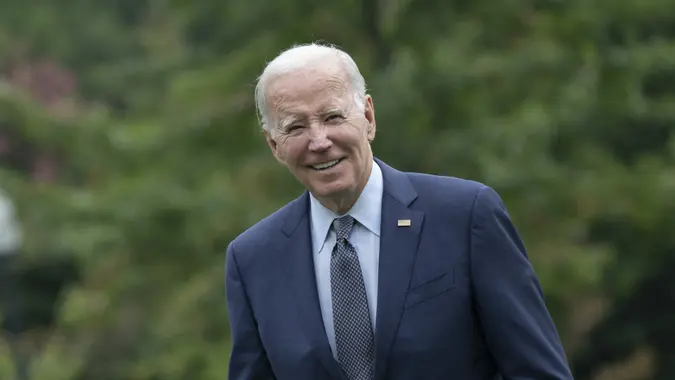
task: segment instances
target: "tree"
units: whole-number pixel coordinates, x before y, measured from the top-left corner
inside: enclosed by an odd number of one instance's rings
[[[547,296],[547,300],[578,375],[594,373],[617,356],[603,350],[628,325],[652,337],[670,335],[668,328],[656,329],[655,314],[668,311],[664,302],[636,310],[632,305],[664,287],[657,279],[666,278],[675,221],[669,217],[672,211],[673,93],[675,51],[672,6],[660,0],[596,2],[572,1],[375,2],[250,1],[204,4],[176,1],[39,2],[28,8],[16,0],[4,2],[0,14],[0,66],[6,77],[0,93],[0,122],[2,135],[21,145],[12,155],[1,155],[0,182],[16,197],[23,224],[31,237],[26,246],[25,273],[33,273],[48,256],[81,273],[55,294],[55,320],[42,323],[48,328],[35,355],[34,374],[52,379],[221,379],[227,365],[228,337],[223,285],[225,247],[237,234],[298,194],[301,187],[276,163],[266,147],[254,115],[253,85],[265,62],[293,43],[322,40],[342,46],[356,58],[374,97],[378,127],[375,155],[401,169],[453,175],[481,181],[499,190],[523,236]],[[646,339],[625,339],[624,354],[643,344],[652,345],[663,375],[674,354],[666,343]],[[40,156],[57,169],[51,182],[37,182],[31,174]],[[37,91],[22,79],[34,69],[57,79]],[[609,305],[598,325],[582,316],[605,299]],[[0,377],[7,374],[9,365],[0,360]]]

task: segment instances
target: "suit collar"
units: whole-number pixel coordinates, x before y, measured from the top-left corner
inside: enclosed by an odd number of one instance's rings
[[[410,206],[413,201],[417,199],[418,195],[411,183],[406,174],[391,167],[376,157],[375,162],[379,165],[382,171],[384,184],[384,191],[390,195],[404,206]]]
[[[380,169],[382,174],[383,188],[383,192],[390,195],[404,206],[409,206],[418,196],[406,174],[395,169],[388,165],[378,158],[374,158]],[[282,230],[287,236],[291,236],[297,227],[302,218],[308,215],[310,208],[310,194],[306,189],[302,195],[290,203],[288,213],[282,226]]]
[[[294,233],[298,226],[301,220],[306,216],[309,205],[309,192],[305,191],[301,196],[291,202],[288,206],[287,216],[284,219],[282,226],[282,231],[285,235],[290,237]]]

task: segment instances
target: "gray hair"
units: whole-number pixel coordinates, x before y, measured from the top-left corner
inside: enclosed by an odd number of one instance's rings
[[[365,107],[366,87],[366,83],[355,62],[350,55],[334,46],[315,43],[296,45],[284,51],[271,61],[267,65],[257,81],[254,94],[257,114],[261,128],[265,131],[270,132],[272,128],[273,122],[270,118],[266,95],[266,87],[269,80],[280,75],[306,66],[316,62],[321,59],[331,57],[337,57],[340,63],[344,66],[350,82],[355,104],[361,112]]]

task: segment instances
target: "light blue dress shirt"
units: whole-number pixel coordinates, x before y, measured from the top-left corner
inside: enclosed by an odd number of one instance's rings
[[[368,181],[358,200],[348,212],[356,221],[351,233],[349,240],[357,252],[362,271],[373,329],[375,332],[375,326],[377,306],[377,293],[380,239],[381,210],[383,189],[382,171],[374,161]],[[330,261],[333,248],[336,242],[335,234],[330,225],[339,215],[321,205],[319,201],[310,194],[310,210],[313,257],[320,306],[326,333],[333,355],[337,359],[333,321],[330,276]]]

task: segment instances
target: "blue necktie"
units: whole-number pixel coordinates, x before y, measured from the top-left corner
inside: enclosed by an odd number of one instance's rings
[[[348,380],[372,380],[374,371],[375,349],[373,332],[363,277],[357,254],[354,248],[348,240],[351,231],[355,221],[352,216],[344,216],[334,220],[333,227],[336,233],[337,240],[331,256],[331,286],[333,319],[338,361]]]

